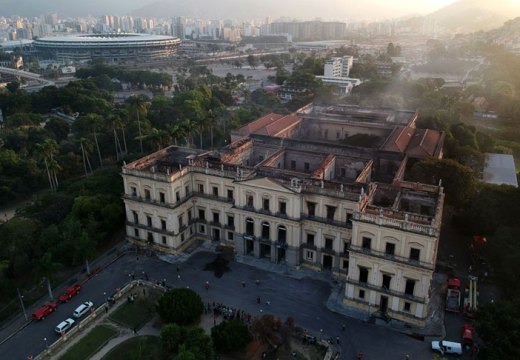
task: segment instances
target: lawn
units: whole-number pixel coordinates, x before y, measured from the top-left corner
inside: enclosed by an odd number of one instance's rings
[[[130,339],[122,343],[113,349],[106,355],[103,358],[103,360],[153,360],[160,359],[162,355],[161,352],[161,341],[159,337],[151,336],[138,336]]]
[[[60,360],[84,360],[88,359],[101,348],[104,344],[117,335],[117,331],[113,327],[105,325],[98,325],[77,343],[70,348],[64,355],[60,357]]]
[[[139,329],[150,320],[152,319],[155,314],[155,307],[153,303],[147,299],[138,298],[135,302],[131,303],[126,303],[120,306],[114,313],[109,316],[110,320],[132,329]]]

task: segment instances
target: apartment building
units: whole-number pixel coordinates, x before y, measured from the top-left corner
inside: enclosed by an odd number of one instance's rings
[[[197,240],[214,241],[233,246],[238,254],[259,258],[293,267],[305,267],[333,273],[345,280],[345,305],[419,326],[423,325],[428,315],[429,291],[436,258],[444,197],[442,187],[406,182],[406,169],[414,162],[427,156],[442,157],[443,132],[415,129],[417,114],[412,111],[372,110],[348,106],[319,107],[311,105],[292,115],[269,114],[233,132],[231,145],[214,151],[205,151],[171,146],[124,166],[122,172],[124,178],[127,238],[133,244],[164,253],[180,253]]]

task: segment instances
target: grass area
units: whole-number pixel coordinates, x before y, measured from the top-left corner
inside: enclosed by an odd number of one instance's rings
[[[60,360],[85,360],[90,358],[95,353],[109,340],[117,335],[117,331],[112,327],[105,325],[98,325],[77,343],[70,348],[64,355],[60,357]]]
[[[114,313],[110,315],[110,319],[118,323],[131,329],[139,329],[145,324],[152,319],[155,314],[155,307],[153,303],[148,299],[138,298],[132,303],[126,303],[120,306]]]
[[[159,337],[151,336],[138,336],[130,339],[122,343],[113,349],[106,355],[103,358],[103,360],[153,360],[160,359],[162,355],[161,352],[161,342]]]

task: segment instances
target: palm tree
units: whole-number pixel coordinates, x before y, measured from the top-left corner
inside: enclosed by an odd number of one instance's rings
[[[37,144],[36,147],[39,157],[43,159],[48,177],[49,183],[52,190],[57,190],[58,186],[56,171],[59,170],[59,164],[55,161],[54,156],[58,154],[58,146],[56,142],[52,139],[46,139],[43,143]]]
[[[43,256],[38,259],[36,266],[36,274],[38,278],[44,278],[46,282],[50,300],[53,300],[53,295],[52,291],[51,282],[53,276],[57,271],[61,269],[62,264],[58,263],[53,260],[53,256],[51,252],[46,252]]]
[[[167,130],[171,139],[173,140],[175,145],[176,145],[177,147],[179,138],[183,138],[186,134],[186,129],[183,123],[181,122],[176,122],[167,126]]]
[[[102,122],[102,117],[96,114],[87,114],[86,117],[87,122],[92,131],[92,132],[96,146],[100,165],[101,166],[103,165],[102,160],[102,158],[98,141],[97,136],[97,129],[101,126]]]
[[[89,158],[89,153],[92,149],[92,146],[88,139],[84,138],[80,138],[80,149],[81,147],[83,165],[84,165],[85,176],[93,172],[91,164]]]
[[[141,96],[133,96],[128,99],[131,108],[135,111],[137,117],[138,129],[139,133],[138,136],[140,143],[140,150],[142,154],[143,152],[143,143],[142,145],[143,136],[141,130],[140,118],[140,114],[141,112],[145,114],[146,114],[147,108],[147,103],[145,99]]]
[[[123,156],[124,152],[121,146],[121,141],[120,143],[119,137],[116,130],[116,125],[118,122],[119,116],[115,115],[110,115],[109,119],[112,123],[112,127],[114,136],[114,140],[116,152],[116,160],[119,161],[121,156]]]

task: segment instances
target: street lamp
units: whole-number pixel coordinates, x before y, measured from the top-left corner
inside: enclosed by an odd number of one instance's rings
[[[48,348],[48,342],[46,337],[42,340],[44,340],[46,347],[47,350]]]
[[[18,294],[22,309],[24,316],[26,321],[28,321],[28,317],[26,312],[23,300],[23,296],[21,294],[19,289],[17,287],[17,290]]]

